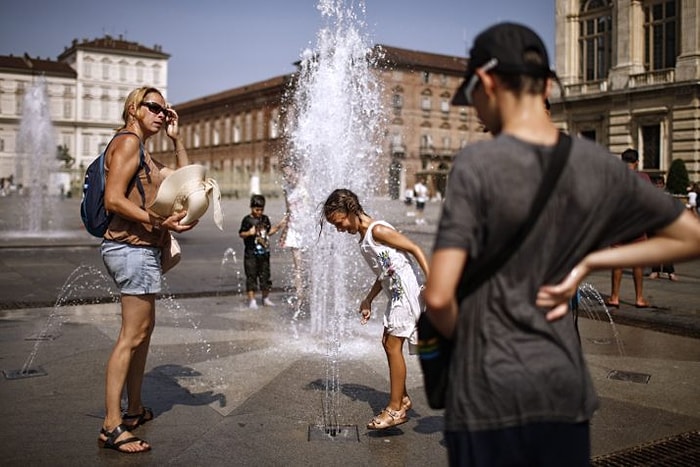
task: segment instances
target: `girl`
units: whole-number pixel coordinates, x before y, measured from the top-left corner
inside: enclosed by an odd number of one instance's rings
[[[360,250],[366,261],[377,277],[366,297],[360,304],[361,324],[366,324],[371,316],[371,302],[383,289],[386,294],[388,302],[383,319],[384,328],[382,342],[388,361],[390,381],[390,400],[388,406],[368,423],[367,429],[384,429],[404,423],[408,420],[407,413],[412,404],[406,390],[406,366],[403,354],[403,341],[409,338],[409,344],[415,345],[417,340],[417,329],[416,324],[423,308],[423,304],[418,276],[410,260],[409,253],[416,259],[427,278],[428,272],[428,264],[423,252],[417,245],[384,221],[376,221],[366,214],[354,193],[346,189],[337,189],[331,193],[324,205],[321,228],[324,220],[335,226],[338,231],[360,236]]]

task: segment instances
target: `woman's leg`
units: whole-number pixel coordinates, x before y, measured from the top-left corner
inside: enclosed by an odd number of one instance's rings
[[[107,364],[105,395],[105,407],[106,413],[103,426],[107,431],[111,431],[122,423],[121,414],[121,396],[128,378],[130,383],[129,396],[131,407],[131,398],[135,397],[140,407],[140,387],[142,382],[148,343],[153,329],[155,310],[155,295],[142,296],[122,295],[121,299],[122,317],[122,323],[120,332]],[[149,448],[148,444],[133,442],[121,446],[120,450],[141,451]],[[129,432],[125,432],[114,441],[119,441],[133,435]],[[137,386],[139,390],[139,395],[133,394]],[[141,374],[137,375],[139,366]]]
[[[383,346],[388,360],[390,380],[390,399],[388,407],[393,410],[400,410],[402,407],[402,400],[406,393],[406,366],[403,354],[403,345],[405,338],[389,335],[385,328],[383,336]]]
[[[143,412],[142,393],[142,386],[151,337],[155,326],[155,295],[146,295],[144,296],[131,296],[132,299],[140,299],[147,302],[150,315],[148,328],[143,330],[146,334],[145,338],[136,348],[133,354],[126,381],[128,403],[127,414],[139,414]]]

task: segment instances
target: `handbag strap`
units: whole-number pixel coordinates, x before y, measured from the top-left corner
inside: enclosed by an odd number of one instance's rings
[[[465,265],[457,294],[458,304],[479,287],[502,267],[510,258],[524,241],[539,217],[557,183],[569,157],[572,142],[570,136],[560,132],[557,142],[552,154],[551,159],[530,209],[527,219],[519,228],[504,248],[482,265],[474,264],[467,270]]]

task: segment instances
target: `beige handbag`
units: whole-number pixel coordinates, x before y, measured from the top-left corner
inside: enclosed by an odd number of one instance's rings
[[[170,233],[169,240],[161,249],[161,266],[162,274],[165,274],[179,263],[181,259],[181,249],[178,241]]]

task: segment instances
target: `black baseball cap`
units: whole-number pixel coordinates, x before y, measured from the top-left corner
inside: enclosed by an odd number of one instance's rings
[[[470,52],[469,60],[464,80],[456,92],[452,100],[452,104],[458,106],[470,106],[466,94],[476,70],[488,64],[490,70],[503,74],[526,75],[537,77],[549,77],[555,75],[549,67],[549,58],[544,44],[539,36],[531,29],[521,24],[505,22],[490,27],[479,34],[476,38]],[[542,64],[525,63],[524,58],[525,53],[531,51],[542,57]]]

